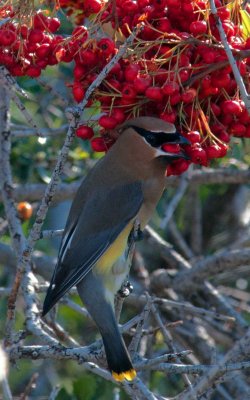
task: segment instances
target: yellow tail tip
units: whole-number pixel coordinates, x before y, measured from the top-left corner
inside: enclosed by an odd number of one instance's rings
[[[115,380],[119,382],[121,382],[125,380],[126,379],[127,381],[131,381],[135,378],[137,374],[135,370],[134,369],[130,369],[130,370],[124,372],[118,373],[112,371],[112,375]]]

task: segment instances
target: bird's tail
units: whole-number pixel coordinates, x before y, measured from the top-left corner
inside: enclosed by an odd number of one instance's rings
[[[130,381],[134,379],[136,375],[136,371],[133,367],[131,359],[117,324],[112,306],[105,296],[104,291],[99,279],[90,272],[77,286],[78,292],[87,309],[95,322],[101,334],[103,340],[108,366],[115,380],[120,381],[126,380]]]
[[[104,329],[100,329],[104,345],[108,366],[112,374],[113,378],[117,381],[122,381],[125,379],[131,382],[136,376],[136,372],[133,367],[131,359],[127,349],[116,322],[114,315],[112,310],[113,317],[109,319],[109,327],[108,331]]]

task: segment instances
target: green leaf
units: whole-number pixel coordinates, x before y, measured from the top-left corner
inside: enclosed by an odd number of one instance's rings
[[[250,16],[246,10],[240,10],[241,17],[242,19],[242,23],[243,35],[246,40],[250,35]]]

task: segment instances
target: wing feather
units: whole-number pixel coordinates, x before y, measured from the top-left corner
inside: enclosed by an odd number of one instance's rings
[[[58,261],[44,302],[43,315],[45,315],[61,297],[88,274],[91,269],[132,219],[135,218],[142,204],[143,196],[141,182],[137,181],[123,185],[117,185],[111,189],[107,188],[100,188],[95,190],[93,194],[88,196],[78,217],[74,219],[73,225],[68,220],[66,226],[66,230],[62,239],[62,243],[59,252]]]

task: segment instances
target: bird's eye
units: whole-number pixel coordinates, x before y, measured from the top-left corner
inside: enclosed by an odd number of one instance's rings
[[[152,145],[156,143],[156,139],[154,135],[153,134],[149,134],[146,136],[146,140]]]

